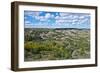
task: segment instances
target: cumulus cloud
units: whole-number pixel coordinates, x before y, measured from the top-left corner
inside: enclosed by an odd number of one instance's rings
[[[81,24],[88,22],[88,19],[83,19],[85,20],[81,20],[80,23]]]
[[[69,14],[70,13],[62,12],[58,14],[60,14],[60,16],[68,16]]]
[[[27,25],[30,25],[32,23],[29,21],[25,21],[26,26]]]
[[[40,18],[40,16],[35,16],[35,19],[39,20]]]
[[[85,16],[81,16],[78,18],[83,19],[85,18]]]
[[[33,15],[35,13],[31,11],[30,12],[26,11],[25,12],[24,10],[24,15]]]
[[[45,18],[48,18],[46,19],[50,18],[54,18],[54,15],[49,13],[47,13],[45,14]]]
[[[51,16],[51,14],[50,13],[46,13],[45,16],[45,18],[50,18]]]
[[[49,26],[49,28],[52,24],[52,28],[54,26],[55,27],[59,25],[63,25],[60,27],[68,26],[69,26],[69,25],[74,27],[74,24],[76,26],[80,26],[84,24],[84,23],[90,25],[89,23],[90,19],[89,20],[90,16],[91,15],[87,14],[82,13],[84,14],[80,13],[69,13],[65,12],[67,13],[63,12],[45,12],[39,11],[41,12],[37,11],[38,12],[34,11],[26,11],[28,12],[24,12],[25,17],[24,15],[25,23],[25,24],[29,24],[38,25],[39,26],[40,25]]]
[[[55,16],[55,19],[60,19],[60,16]]]

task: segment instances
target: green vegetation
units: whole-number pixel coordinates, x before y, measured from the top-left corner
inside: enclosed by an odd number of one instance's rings
[[[25,32],[24,34],[25,40],[24,45],[25,53],[24,57],[25,61],[37,61],[42,60],[40,61],[47,60],[57,60],[72,59],[83,59],[90,58],[90,30],[88,29],[66,29],[68,28],[64,29],[51,29],[35,28],[25,28]]]

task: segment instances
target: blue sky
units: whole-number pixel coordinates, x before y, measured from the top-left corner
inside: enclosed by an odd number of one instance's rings
[[[64,12],[52,12],[38,11],[29,11],[25,10],[24,13],[24,22],[25,28],[88,28],[89,30],[90,26],[90,14],[88,13],[78,13]]]

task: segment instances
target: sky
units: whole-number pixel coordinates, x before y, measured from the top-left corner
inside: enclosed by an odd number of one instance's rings
[[[24,24],[25,28],[85,28],[89,29],[90,27],[90,14],[88,13],[79,13],[65,12],[53,12],[39,11],[29,11],[25,10],[24,13]]]

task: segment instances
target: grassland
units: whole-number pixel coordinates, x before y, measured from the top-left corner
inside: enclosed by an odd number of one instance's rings
[[[53,60],[57,60],[74,59],[85,59],[90,58],[90,30],[88,29],[82,29],[68,28],[70,29],[66,28],[53,29],[37,28],[25,28],[24,31],[25,31],[24,34],[24,60],[27,61],[38,61]]]

